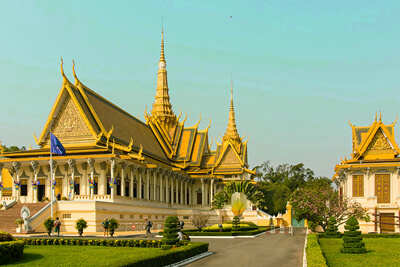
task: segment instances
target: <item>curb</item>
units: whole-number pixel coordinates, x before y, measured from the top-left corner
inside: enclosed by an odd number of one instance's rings
[[[179,262],[164,266],[165,267],[175,267],[184,266],[188,264],[203,258],[211,255],[215,253],[209,251],[207,252],[205,252],[192,257],[181,261]]]
[[[256,235],[250,236],[189,236],[191,240],[192,239],[228,239],[251,238],[255,238],[264,234],[266,233],[261,233]],[[154,237],[160,238],[164,237],[162,236],[158,235]]]
[[[306,252],[307,242],[308,233],[308,229],[307,228],[306,234],[304,247],[303,254],[303,267],[307,267],[307,256]]]

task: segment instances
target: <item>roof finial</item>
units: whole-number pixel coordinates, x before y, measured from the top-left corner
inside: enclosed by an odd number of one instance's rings
[[[377,120],[377,112],[376,110],[375,119],[375,123]]]
[[[64,73],[63,66],[63,60],[61,56],[61,63],[60,67],[61,69],[61,73],[64,79],[64,81],[66,81],[66,77]]]
[[[226,132],[223,138],[226,140],[230,138],[237,140],[241,140],[237,131],[235,119],[235,115],[233,103],[233,81],[231,76],[231,99],[229,116],[228,125]]]
[[[72,68],[73,72],[73,75],[75,79],[75,85],[78,85],[80,81],[79,80],[76,75],[75,68],[75,64],[74,60],[72,60],[73,64]]]
[[[163,26],[162,28],[162,32],[161,49],[159,65],[159,68],[162,69],[166,69],[166,64],[164,50],[164,43],[163,30]]]
[[[380,110],[380,118],[379,120],[381,123],[382,119],[382,115]]]

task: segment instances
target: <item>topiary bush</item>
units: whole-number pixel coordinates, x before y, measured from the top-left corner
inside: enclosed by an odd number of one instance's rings
[[[166,245],[161,246],[162,250],[166,250],[173,248],[171,247],[179,243],[178,234],[177,235],[178,230],[177,225],[177,219],[173,216],[168,216],[165,220],[164,224],[163,237],[162,242]]]
[[[50,236],[51,233],[53,228],[54,228],[54,220],[51,218],[49,218],[44,221],[44,226],[47,231],[47,234]]]
[[[233,225],[232,230],[234,231],[238,231],[240,227],[238,224],[239,224],[240,220],[238,216],[234,216],[233,219]]]
[[[13,236],[9,233],[1,231],[0,232],[0,242],[14,241],[15,240]]]
[[[345,253],[362,254],[367,252],[365,245],[362,241],[362,238],[361,231],[356,231],[360,228],[359,225],[358,221],[355,217],[351,216],[346,222],[345,229],[348,230],[344,232],[343,242],[342,244],[343,248],[339,249],[341,253]]]
[[[325,238],[339,238],[341,236],[339,232],[338,231],[337,223],[335,218],[334,217],[330,217],[329,219],[327,228],[325,232]]]
[[[109,233],[111,236],[112,237],[113,237],[115,230],[119,227],[119,223],[115,218],[111,218],[109,221],[109,225],[108,227]]]
[[[81,237],[83,233],[83,230],[87,228],[88,227],[87,222],[87,221],[82,218],[80,219],[78,219],[75,223],[75,227],[78,231],[78,233]]]
[[[19,241],[15,241],[1,242],[0,245],[0,265],[2,265],[8,262],[9,261],[14,260],[21,257],[23,253],[24,246],[24,242],[20,240]]]

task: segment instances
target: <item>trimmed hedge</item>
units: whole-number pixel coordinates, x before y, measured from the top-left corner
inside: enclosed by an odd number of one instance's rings
[[[307,254],[307,264],[308,266],[319,267],[327,267],[326,261],[325,257],[324,257],[320,246],[318,242],[318,239],[316,234],[309,234],[307,237],[306,256]]]
[[[70,238],[72,239],[54,238],[47,238],[29,239],[24,238],[20,240],[26,245],[66,245],[89,246],[102,246],[125,247],[132,247],[155,248],[159,248],[166,243],[159,240],[142,240],[138,239],[130,240],[126,239],[120,240],[91,239],[76,239]],[[180,241],[179,244],[184,246],[189,243],[186,241]]]
[[[221,232],[197,232],[183,230],[183,232],[189,236],[249,236],[254,235],[265,232],[267,229],[267,227],[260,227],[256,230],[248,231],[241,231]]]
[[[357,219],[353,216],[346,221],[345,229],[348,230],[344,232],[344,234],[342,246],[343,246],[340,250],[341,253],[347,253],[362,254],[367,252],[365,245],[362,241],[362,238],[361,231],[357,231],[360,227]]]
[[[9,261],[20,258],[22,256],[24,248],[24,242],[20,240],[16,241],[0,242],[0,265],[2,265],[8,262]]]
[[[378,234],[372,233],[370,234],[362,234],[362,237],[365,238],[400,238],[400,234],[399,233],[395,234],[396,233],[390,234],[385,233],[383,234]]]
[[[146,259],[138,262],[133,263],[128,261],[118,260],[118,266],[142,267],[144,266],[149,267],[164,266],[178,262],[208,251],[209,244],[205,243],[195,242],[196,243],[189,242],[188,246],[183,246],[179,247],[173,246],[169,251],[168,249],[168,254],[161,254],[158,256],[150,259]]]
[[[0,231],[0,242],[10,241],[14,241],[15,240],[14,238],[10,233],[6,232]]]

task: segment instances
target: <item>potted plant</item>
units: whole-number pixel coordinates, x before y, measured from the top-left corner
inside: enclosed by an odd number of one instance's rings
[[[22,228],[23,223],[24,225],[24,220],[21,218],[19,218],[15,220],[15,223],[18,227],[16,230],[17,233],[20,233]]]
[[[81,237],[83,233],[84,232],[82,231],[88,227],[87,225],[87,221],[82,218],[80,219],[79,219],[75,222],[76,226],[75,227],[78,231],[78,233]]]
[[[109,233],[111,237],[113,237],[114,231],[119,227],[119,223],[118,222],[115,218],[111,218],[109,221]]]
[[[47,231],[47,233],[50,237],[53,227],[54,229],[54,220],[51,218],[49,218],[44,221],[44,226]]]

